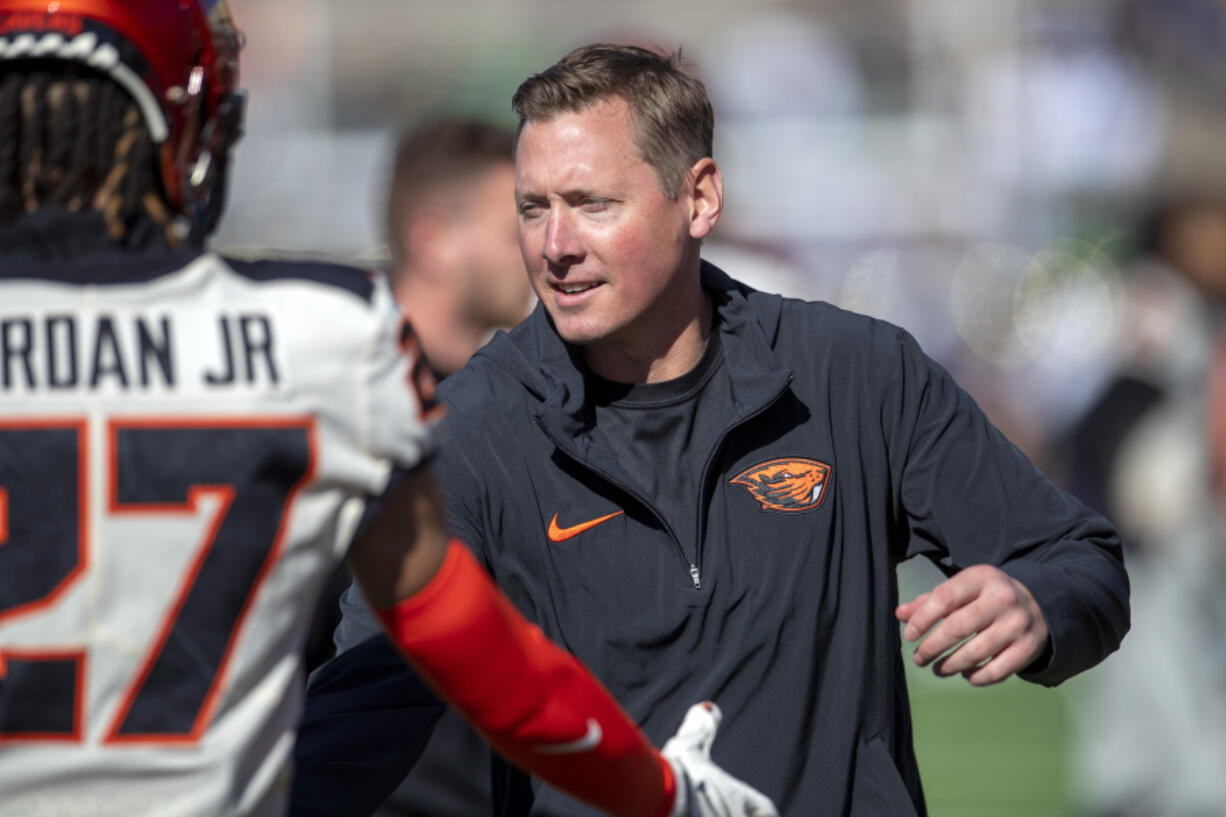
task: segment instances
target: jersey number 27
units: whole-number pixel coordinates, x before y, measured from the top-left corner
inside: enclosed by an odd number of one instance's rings
[[[159,548],[191,548],[184,574],[159,577],[173,587],[141,660],[117,688],[121,696],[100,739],[105,743],[194,743],[207,726],[238,633],[260,585],[280,554],[290,502],[315,469],[313,421],[295,418],[124,419],[108,422],[102,447],[90,446],[90,425],[84,420],[0,420],[0,630],[28,616],[20,646],[0,642],[0,741],[81,741],[86,714],[91,633],[108,621],[90,621],[91,601],[76,598],[72,609],[85,612],[56,617],[73,594],[100,594],[103,605],[115,600],[105,594],[166,598],[165,590],[102,583],[119,574],[107,560],[146,560],[151,564],[163,563]],[[101,521],[197,513],[208,496],[215,508],[200,539],[185,544],[135,536],[109,542],[90,526],[102,491]],[[35,644],[36,623],[40,614],[48,620],[47,644]]]

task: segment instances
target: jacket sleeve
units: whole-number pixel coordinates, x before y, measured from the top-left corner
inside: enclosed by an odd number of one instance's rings
[[[453,535],[467,545],[477,559],[492,574],[491,537],[495,535],[489,528],[486,492],[486,476],[482,470],[495,467],[493,457],[483,455],[484,442],[478,434],[484,428],[479,421],[465,416],[453,405],[448,402],[446,415],[441,424],[442,436],[446,441],[434,461],[435,473],[443,489],[447,527]]]
[[[992,425],[974,401],[943,368],[926,356],[908,334],[899,330],[887,353],[893,361],[878,370],[893,373],[884,384],[883,420],[897,500],[908,534],[900,559],[923,554],[949,575],[976,563],[994,564],[1026,586],[1039,604],[1050,630],[1049,649],[1020,676],[1050,687],[1094,665],[1116,649],[1129,627],[1129,588],[1119,536],[1109,522],[1057,487]]]
[[[289,813],[297,817],[364,817],[373,813],[408,775],[422,753],[446,706],[411,668],[378,628],[377,634],[348,648],[311,674],[294,747],[295,772],[292,779]],[[363,602],[363,617],[375,621]]]

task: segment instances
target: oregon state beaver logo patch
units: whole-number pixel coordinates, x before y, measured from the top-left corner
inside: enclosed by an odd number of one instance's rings
[[[821,504],[830,475],[830,466],[815,460],[804,458],[777,458],[750,467],[731,479],[730,483],[744,486],[755,499],[767,510],[791,512],[812,510]]]

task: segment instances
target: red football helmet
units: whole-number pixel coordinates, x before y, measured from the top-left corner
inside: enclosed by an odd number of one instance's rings
[[[169,203],[197,229],[211,230],[220,214],[229,148],[240,136],[246,94],[238,88],[238,55],[243,38],[233,24],[226,0],[0,0],[0,59],[61,59],[79,62],[108,75],[126,89],[137,102],[154,142],[160,146],[160,176]]]

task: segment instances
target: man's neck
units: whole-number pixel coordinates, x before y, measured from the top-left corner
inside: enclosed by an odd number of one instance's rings
[[[49,206],[21,216],[0,226],[0,255],[24,255],[47,260],[62,260],[102,253],[127,253],[168,251],[179,248],[171,246],[164,228],[142,213],[134,216],[126,226],[128,231],[118,239],[111,236],[102,213],[94,210],[70,211],[60,206]],[[182,244],[184,250],[201,250],[203,241]]]
[[[460,369],[489,337],[493,327],[475,325],[468,321],[451,294],[426,286],[415,286],[412,279],[407,279],[397,288],[396,298],[413,329],[432,368],[440,374],[449,374]]]
[[[694,318],[676,329],[637,346],[633,346],[613,340],[605,343],[588,345],[583,348],[584,359],[589,369],[605,379],[623,383],[654,383],[675,379],[691,371],[701,359],[706,348],[713,317],[713,302],[705,292],[700,292],[700,306],[693,311]]]

